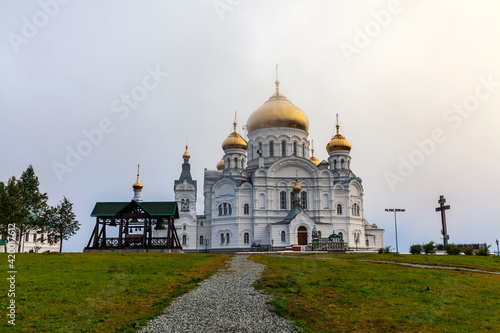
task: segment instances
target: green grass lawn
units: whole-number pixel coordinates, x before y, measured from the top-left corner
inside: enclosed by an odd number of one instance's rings
[[[252,256],[251,259],[266,265],[266,270],[256,286],[273,295],[272,307],[280,315],[294,321],[307,332],[489,332],[500,332],[500,275],[467,272],[461,271],[417,268],[352,260],[330,260],[314,259],[309,256],[290,256],[285,258],[274,256]],[[438,256],[408,256],[399,255],[398,260],[412,262],[421,260],[427,264],[444,264],[490,269],[497,267],[497,258],[490,257]],[[384,260],[396,259],[394,255],[352,256],[344,256],[339,257]]]
[[[53,332],[132,332],[162,311],[174,298],[194,288],[198,282],[207,277],[223,266],[225,261],[230,256],[207,254],[160,254],[150,253],[138,254],[102,253],[48,254],[16,254],[16,324],[14,328],[7,323],[6,308],[9,300],[7,296],[8,286],[6,278],[8,269],[7,255],[2,253],[0,258],[4,272],[3,277],[0,281],[2,316],[0,331]]]
[[[384,261],[391,261],[412,263],[436,266],[436,265],[445,266],[465,267],[466,268],[487,270],[500,272],[500,257],[494,256],[485,256],[445,255],[427,255],[423,254],[419,255],[399,254],[386,254],[382,255],[376,254],[311,254],[312,257],[327,257],[349,259],[362,259]]]

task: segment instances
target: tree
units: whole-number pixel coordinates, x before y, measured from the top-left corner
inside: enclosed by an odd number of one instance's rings
[[[39,229],[43,224],[43,218],[48,207],[47,202],[48,198],[47,194],[39,192],[39,181],[31,164],[22,174],[20,178],[11,177],[7,183],[0,186],[0,218],[1,230],[2,236],[6,236],[8,224],[15,224],[20,239],[26,232]],[[18,242],[18,252],[21,252],[21,241]]]
[[[47,224],[44,229],[48,232],[48,242],[52,245],[60,241],[60,252],[62,252],[62,244],[63,240],[67,240],[79,230],[80,226],[72,207],[73,205],[65,196],[62,201],[55,207],[50,207],[47,211],[46,218]]]
[[[431,254],[435,253],[436,247],[435,243],[432,241],[431,241],[428,243],[423,245],[423,247],[425,254]]]
[[[460,255],[461,249],[457,245],[453,244],[449,244],[444,246],[445,250],[448,255]]]
[[[421,254],[422,250],[422,246],[418,244],[414,245],[411,245],[410,249],[410,253],[413,254],[417,255]]]
[[[43,226],[45,213],[48,208],[47,202],[48,198],[48,194],[39,192],[39,181],[31,164],[29,166],[22,174],[18,182],[20,191],[21,209],[21,214],[22,220],[18,221],[16,226],[19,231],[20,237],[27,231],[36,230]],[[21,252],[21,243],[19,241],[18,252]]]

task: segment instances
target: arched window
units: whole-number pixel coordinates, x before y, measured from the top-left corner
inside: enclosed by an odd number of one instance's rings
[[[234,161],[234,168],[238,168],[238,160],[235,156]]]
[[[294,198],[295,196],[293,191],[291,192],[290,193],[290,207],[293,207],[294,203]]]
[[[181,202],[181,211],[184,212],[189,212],[189,199],[182,199]]]
[[[225,164],[225,168],[230,168],[231,164],[230,166],[230,158],[227,158],[227,160]]]
[[[199,239],[199,243],[200,245],[204,245],[204,239],[203,235],[200,235]]]
[[[183,228],[184,232],[186,229],[186,225],[184,223]]]
[[[251,151],[250,158],[254,158],[254,148],[252,144],[250,148],[251,148]]]
[[[182,235],[182,245],[187,245],[187,236],[186,235]]]
[[[337,204],[337,213],[338,215],[342,215],[342,206],[341,204]]]
[[[221,238],[221,244],[224,244],[225,240],[224,235],[222,232],[220,236]]]
[[[343,234],[344,233],[340,232],[339,231],[338,236],[340,236],[342,242],[343,240]]]
[[[303,143],[302,146],[302,157],[306,158],[304,157],[306,157],[305,150],[305,143]]]
[[[245,159],[242,159],[241,162],[241,168],[244,169],[245,165]]]
[[[232,215],[232,208],[231,204],[225,203],[221,203],[219,206],[219,215]]]
[[[200,221],[200,227],[203,227],[203,221]]]
[[[286,141],[282,141],[281,146],[281,154],[283,157],[286,156]]]
[[[244,233],[244,242],[245,244],[249,244],[249,233],[245,232],[247,233]]]
[[[285,191],[281,191],[280,194],[280,209],[286,209],[286,193]]]
[[[285,231],[281,231],[281,242],[286,242],[286,233]]]
[[[264,193],[260,193],[259,198],[259,206],[261,209],[265,209],[265,195]]]
[[[355,216],[359,216],[360,214],[360,208],[358,204],[356,203],[354,203],[352,207],[352,214]]]
[[[270,141],[269,146],[269,155],[270,157],[274,157],[274,142],[272,141]]]
[[[307,192],[301,192],[301,204],[303,209],[307,209]]]
[[[228,233],[226,233],[226,241],[228,245],[230,242],[230,234]]]
[[[249,204],[244,204],[244,215],[248,215],[249,213]]]
[[[293,142],[293,155],[296,156],[297,156],[297,142]]]
[[[341,169],[344,169],[344,161],[342,158],[341,163]]]
[[[369,247],[369,241],[367,238],[365,242],[366,243],[366,247]]]
[[[262,146],[262,142],[259,142],[259,157],[262,156],[263,156]]]
[[[334,160],[334,162],[333,160],[334,170],[337,169],[337,160]]]

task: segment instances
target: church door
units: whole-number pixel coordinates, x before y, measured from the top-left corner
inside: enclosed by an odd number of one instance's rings
[[[302,226],[298,228],[298,245],[307,245],[307,231],[306,227]]]

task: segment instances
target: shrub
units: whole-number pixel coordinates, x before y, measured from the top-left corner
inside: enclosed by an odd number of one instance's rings
[[[422,250],[422,246],[418,244],[416,245],[412,245],[410,248],[410,253],[413,254],[421,254]]]
[[[468,247],[464,249],[464,254],[467,255],[472,255],[474,254],[474,250],[470,247]]]
[[[444,249],[448,255],[460,255],[461,249],[457,245],[453,244],[447,244],[449,245],[445,245]]]
[[[436,247],[435,243],[432,241],[431,241],[428,243],[423,245],[423,247],[425,254],[431,254],[435,253]]]
[[[483,247],[476,250],[475,253],[476,255],[481,256],[489,256],[490,254],[490,253],[489,249],[491,245],[486,246],[488,247]]]
[[[391,246],[386,246],[388,247],[383,248],[385,247],[380,248],[378,251],[379,254],[389,254],[390,252],[390,250]]]

